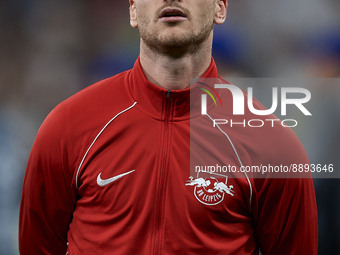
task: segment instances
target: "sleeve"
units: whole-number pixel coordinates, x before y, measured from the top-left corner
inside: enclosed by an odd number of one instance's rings
[[[266,179],[256,180],[261,183],[257,186],[261,186],[258,195],[258,200],[256,212],[256,232],[260,248],[262,255],[297,255],[302,254],[317,255],[318,241],[317,211],[314,187],[312,179]]]
[[[67,130],[60,124],[61,114],[53,114],[53,112],[48,116],[39,130],[31,152],[25,174],[23,185],[19,221],[19,250],[21,255],[37,255],[42,254],[65,255],[67,248],[67,234],[75,206],[75,189],[73,183],[73,174],[67,168],[68,153],[66,149],[66,139],[62,138]]]

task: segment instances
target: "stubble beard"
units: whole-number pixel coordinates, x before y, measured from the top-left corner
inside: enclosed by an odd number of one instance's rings
[[[188,31],[177,34],[176,33],[165,35],[155,32],[149,29],[146,21],[142,21],[139,30],[140,36],[144,43],[151,49],[158,53],[171,55],[174,57],[180,57],[185,54],[197,52],[201,45],[207,40],[213,29],[214,24],[212,16],[211,10],[204,13],[201,17],[202,24],[200,31]],[[174,24],[171,26],[175,26],[178,24]]]

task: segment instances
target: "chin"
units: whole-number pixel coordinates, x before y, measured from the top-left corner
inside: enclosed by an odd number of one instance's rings
[[[162,45],[170,47],[179,47],[184,46],[188,44],[190,44],[195,41],[196,38],[190,33],[169,33],[163,37],[160,37],[159,39],[159,43]]]

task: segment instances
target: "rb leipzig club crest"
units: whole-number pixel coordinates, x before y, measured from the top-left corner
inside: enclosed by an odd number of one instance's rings
[[[225,195],[234,196],[233,185],[227,186],[228,176],[221,175],[216,173],[210,173],[207,178],[200,177],[200,172],[197,173],[197,178],[189,177],[189,179],[185,185],[188,186],[194,186],[194,194],[198,201],[203,204],[211,206],[216,205],[220,203],[224,200]],[[219,176],[218,179],[213,176]]]

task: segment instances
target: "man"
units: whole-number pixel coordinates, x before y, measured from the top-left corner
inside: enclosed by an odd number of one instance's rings
[[[315,197],[312,180],[308,179],[253,179],[241,173],[241,177],[226,175],[203,175],[192,176],[190,172],[190,134],[199,142],[223,141],[207,153],[227,164],[240,166],[244,164],[257,164],[263,159],[268,163],[291,163],[298,159],[307,164],[308,160],[302,147],[290,129],[278,128],[257,133],[242,128],[230,130],[229,136],[222,128],[213,128],[208,117],[197,114],[197,109],[193,108],[194,114],[190,114],[190,78],[218,78],[216,67],[211,57],[213,25],[223,23],[226,17],[227,2],[220,0],[180,0],[176,1],[130,0],[131,27],[139,28],[141,38],[140,55],[133,69],[90,86],[59,105],[49,115],[39,131],[30,156],[24,182],[21,205],[19,242],[21,254],[244,254],[284,254],[317,254],[317,230]],[[208,136],[202,137],[190,131],[190,123],[196,123],[198,128],[208,131]],[[213,106],[210,101],[208,106],[209,114],[221,114]],[[203,162],[202,151],[193,157]],[[214,148],[222,149],[215,153]]]

